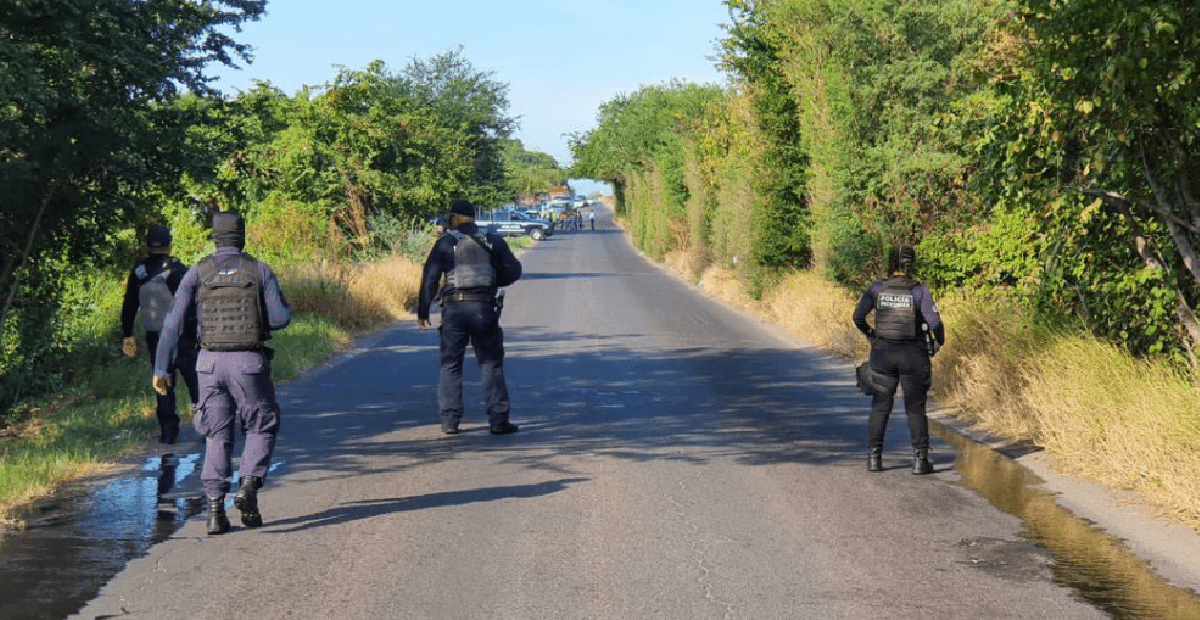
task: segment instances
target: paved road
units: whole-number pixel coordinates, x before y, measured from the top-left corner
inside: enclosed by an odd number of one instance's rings
[[[1052,582],[1048,555],[1022,537],[1022,524],[960,485],[950,446],[934,442],[935,475],[909,475],[903,414],[892,421],[886,473],[867,474],[863,454],[867,401],[850,385],[850,367],[708,299],[641,258],[618,231],[601,218],[597,231],[557,235],[523,254],[526,276],[508,291],[506,368],[520,434],[495,438],[487,433],[476,367],[468,365],[465,434],[442,437],[436,413],[437,347],[435,334],[403,323],[281,389],[285,420],[278,447],[279,469],[261,496],[266,527],[207,538],[199,517],[126,568],[76,617],[163,618],[667,619],[1012,618],[1094,619],[1108,617]]]

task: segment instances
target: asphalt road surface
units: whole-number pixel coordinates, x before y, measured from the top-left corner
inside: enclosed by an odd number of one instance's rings
[[[192,518],[177,534],[126,566],[76,618],[335,619],[902,619],[1107,618],[1052,579],[1049,556],[1022,536],[1022,524],[958,483],[952,447],[935,438],[933,476],[909,474],[907,426],[899,409],[891,422],[883,474],[866,472],[864,448],[868,402],[851,384],[851,367],[709,299],[641,257],[607,218],[597,218],[598,230],[556,235],[521,254],[526,276],[508,290],[504,318],[507,375],[519,434],[498,437],[488,434],[476,364],[468,352],[464,434],[442,436],[436,406],[437,335],[406,321],[280,389],[284,420],[277,448],[278,467],[260,496],[266,526],[246,531],[232,508],[233,533],[207,538],[203,518]]]

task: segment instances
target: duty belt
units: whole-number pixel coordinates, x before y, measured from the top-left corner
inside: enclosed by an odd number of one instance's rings
[[[492,294],[487,292],[459,291],[455,291],[443,298],[443,303],[456,302],[482,302],[494,304],[497,298]]]

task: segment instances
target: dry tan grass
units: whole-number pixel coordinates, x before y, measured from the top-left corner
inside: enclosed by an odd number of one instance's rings
[[[703,290],[710,296],[732,306],[753,310],[757,310],[757,304],[751,301],[740,282],[732,272],[722,267],[715,265],[710,265],[704,269],[697,284]]]
[[[939,300],[938,304],[947,332],[947,344],[934,359],[935,395],[941,406],[953,409],[959,415],[976,423],[989,433],[1015,441],[1031,441],[1037,438],[1038,429],[1023,403],[1015,396],[1027,389],[1026,374],[1022,361],[1043,346],[1030,325],[1031,312],[1002,297],[985,299],[963,296],[953,296]]]
[[[1163,364],[1135,360],[1117,348],[1092,339],[1059,334],[1042,334],[1033,325],[1033,313],[1001,295],[987,297],[951,296],[938,301],[947,328],[947,344],[935,358],[935,395],[941,407],[998,437],[1040,444],[1066,471],[1114,488],[1136,490],[1149,505],[1166,517],[1200,530],[1200,471],[1193,465],[1200,448],[1200,377],[1182,374]],[[852,359],[865,359],[870,346],[850,321],[857,294],[834,285],[812,272],[790,273],[759,302],[752,302],[731,272],[712,265],[703,272],[700,288],[714,298],[747,310],[813,344]],[[686,252],[678,252],[667,260],[667,266],[685,278],[690,271]]]
[[[1090,338],[1064,335],[1024,365],[1025,388],[1019,397],[1038,432],[1037,440],[1070,471],[1118,488],[1136,490],[1161,512],[1200,530],[1200,473],[1193,464],[1200,445],[1200,398],[1194,378],[1161,364],[1133,359],[1117,348]]]
[[[832,285],[819,276],[810,272],[795,272],[789,274],[765,296],[763,303],[766,318],[774,323],[785,326],[795,335],[819,347],[824,348],[850,359],[865,358],[869,351],[868,342],[852,323],[853,310],[859,298],[846,290]]]
[[[360,264],[328,263],[284,268],[279,271],[286,296],[294,311],[316,313],[330,318],[340,326],[354,333],[360,333],[374,329],[407,316],[416,303],[422,266],[402,257],[393,257],[384,260]]]

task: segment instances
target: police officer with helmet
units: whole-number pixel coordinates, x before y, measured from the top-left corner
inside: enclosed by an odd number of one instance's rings
[[[206,452],[201,478],[208,501],[208,535],[218,535],[229,531],[230,525],[224,510],[224,498],[230,487],[235,416],[246,436],[240,463],[240,484],[234,500],[244,526],[253,528],[263,525],[257,495],[268,471],[280,423],[280,411],[269,369],[273,351],[266,345],[272,331],[287,327],[293,315],[271,267],[243,252],[245,241],[245,220],[237,212],[216,212],[212,219],[212,236],[217,250],[186,273],[177,292],[174,305],[165,322],[158,349],[153,386],[160,394],[169,389],[171,380],[166,371],[176,358],[180,325],[187,310],[194,309],[198,316],[200,349],[196,364],[200,397],[194,416],[194,426],[206,439]]]
[[[483,234],[474,223],[475,206],[465,199],[454,202],[450,210],[447,233],[438,238],[424,265],[418,304],[418,324],[423,331],[430,327],[430,305],[438,293],[443,273],[446,277],[441,293],[442,321],[439,328],[441,365],[439,385],[439,404],[442,432],[448,435],[457,434],[463,414],[462,369],[467,344],[472,345],[481,368],[490,432],[496,436],[517,432],[518,426],[509,421],[510,401],[503,370],[503,334],[499,322],[502,299],[500,288],[511,284],[521,278],[521,265],[502,237],[494,233]]]
[[[897,386],[903,387],[905,410],[914,454],[912,469],[914,476],[932,473],[934,468],[928,459],[929,435],[926,407],[928,392],[931,386],[931,354],[945,342],[944,327],[931,293],[927,286],[911,278],[916,257],[915,249],[909,245],[899,245],[890,250],[888,277],[871,285],[864,293],[854,311],[853,322],[872,342],[869,364],[872,378],[872,411],[869,419],[868,456],[868,470],[874,472],[883,471],[882,454],[886,426],[892,410]],[[868,324],[866,316],[874,311],[874,327]],[[927,338],[934,344],[927,346]]]
[[[138,349],[137,340],[133,335],[136,316],[140,311],[151,367],[155,366],[158,340],[166,317],[173,304],[174,294],[188,269],[178,258],[171,256],[172,235],[166,226],[156,225],[150,228],[144,240],[147,256],[136,263],[128,274],[121,313],[122,351],[127,358],[136,358]],[[167,367],[172,378],[177,368],[188,387],[193,405],[197,402],[198,392],[195,365],[197,351],[195,314],[186,315],[184,328],[180,338],[175,367]],[[156,415],[160,428],[159,443],[173,444],[177,441],[180,423],[174,386],[170,386],[165,394],[156,394]]]

